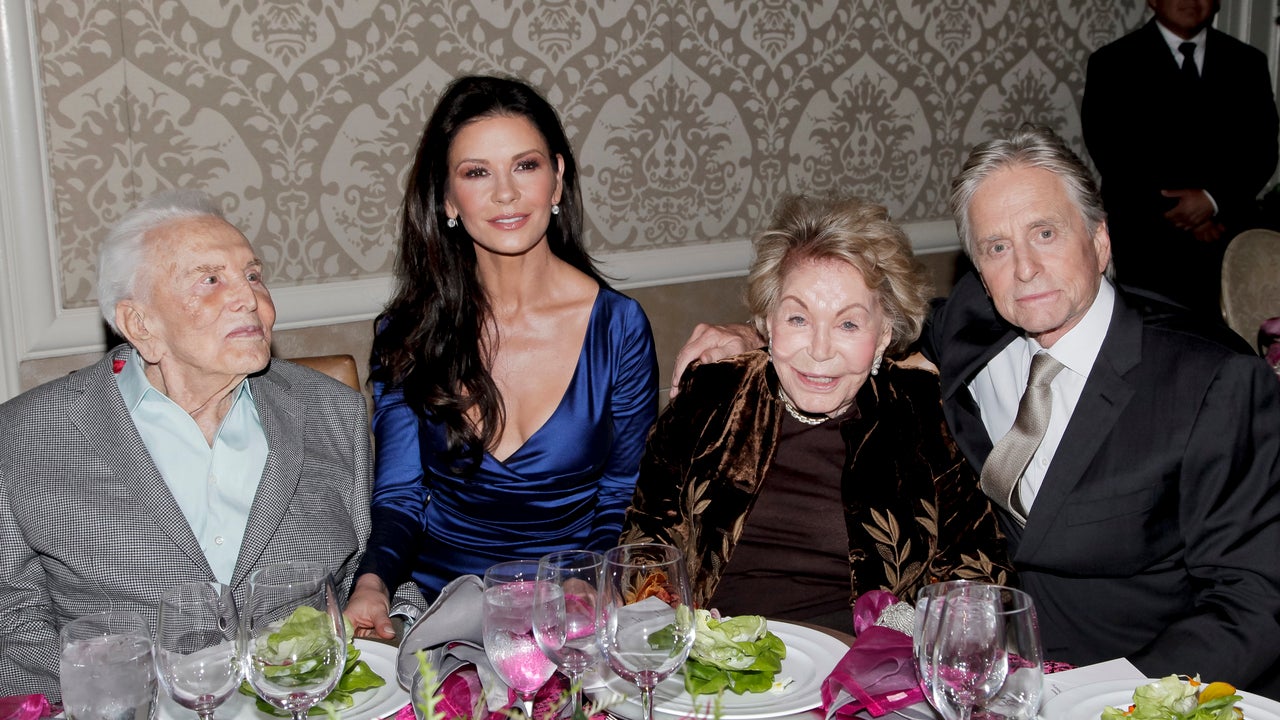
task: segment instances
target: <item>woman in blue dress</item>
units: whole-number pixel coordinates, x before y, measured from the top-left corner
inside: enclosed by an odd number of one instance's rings
[[[462,77],[448,86],[427,124],[406,186],[394,296],[379,321],[371,359],[376,461],[372,535],[346,612],[360,634],[390,637],[389,592],[411,579],[430,601],[447,582],[464,573],[481,574],[492,563],[572,548],[605,549],[615,545],[634,487],[647,434],[656,416],[656,361],[650,326],[638,303],[610,289],[583,248],[581,201],[574,158],[556,112],[535,90],[520,81],[490,77]]]

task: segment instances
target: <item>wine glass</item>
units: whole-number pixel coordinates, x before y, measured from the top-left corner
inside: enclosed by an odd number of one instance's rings
[[[924,697],[932,703],[933,683],[933,654],[938,631],[947,594],[950,590],[971,584],[969,580],[955,580],[935,583],[923,586],[917,591],[913,632],[913,658],[915,662],[918,680]]]
[[[639,687],[643,720],[653,720],[653,692],[655,687],[684,664],[694,639],[694,620],[689,583],[683,555],[677,548],[655,543],[622,545],[605,553],[597,610],[597,636],[605,659],[614,673]]]
[[[201,720],[212,720],[216,709],[236,691],[241,679],[241,670],[236,641],[239,623],[235,601],[228,586],[215,582],[195,581],[182,583],[164,591],[159,602],[154,658],[157,676],[168,695],[180,705],[196,712]]]
[[[533,618],[535,638],[543,653],[556,663],[569,680],[571,717],[576,717],[582,706],[579,691],[583,675],[594,667],[600,655],[595,636],[597,585],[602,566],[603,557],[595,552],[572,550],[547,554],[538,561],[536,599]]]
[[[976,714],[989,720],[1031,720],[1036,717],[1043,694],[1043,653],[1033,601],[1024,591],[1006,587],[996,587],[999,597],[998,611],[1004,628],[1004,647],[1008,660],[1008,670],[1003,683],[981,706]]]
[[[334,689],[344,671],[346,652],[345,629],[334,585],[327,571],[316,562],[285,562],[261,567],[249,575],[247,596],[240,636],[246,679],[261,698],[270,704],[291,713],[294,720],[305,720],[310,709]]]
[[[522,704],[526,718],[532,719],[533,697],[555,671],[555,663],[538,648],[533,632],[533,616],[536,594],[538,563],[533,560],[517,560],[492,565],[484,575],[483,620],[485,652],[494,670],[515,692]]]
[[[1003,684],[1008,668],[1008,657],[1005,648],[1003,617],[1000,612],[1000,593],[996,586],[975,583],[948,590],[942,609],[933,654],[933,705],[945,720],[970,720],[974,709],[988,701]]]
[[[69,720],[117,720],[121,718],[147,720],[154,715],[157,687],[152,658],[153,646],[148,625],[138,613],[126,611],[106,611],[74,619],[60,630],[61,651],[59,664],[60,682],[65,714]]]

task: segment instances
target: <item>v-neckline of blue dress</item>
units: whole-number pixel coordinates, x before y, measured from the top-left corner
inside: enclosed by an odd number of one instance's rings
[[[564,409],[571,397],[576,391],[584,366],[588,358],[588,351],[591,345],[592,332],[596,323],[603,294],[603,289],[598,289],[596,293],[582,340],[574,371],[566,388],[554,410],[534,432],[529,435],[521,445],[503,459],[499,459],[488,450],[484,450],[484,455],[503,468],[511,471],[511,461],[517,460],[553,424]]]

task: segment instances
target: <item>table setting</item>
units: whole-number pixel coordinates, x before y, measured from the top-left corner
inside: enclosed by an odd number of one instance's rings
[[[154,634],[137,613],[111,611],[76,619],[62,630],[61,676],[66,717],[72,720],[303,720],[325,714],[350,720],[413,720],[469,718],[505,720],[516,716],[584,720],[828,720],[896,716],[910,720],[1122,720],[1149,716],[1152,702],[1175,708],[1167,720],[1236,720],[1280,720],[1280,703],[1219,683],[1183,678],[1147,678],[1124,658],[1059,672],[1043,658],[1033,601],[1018,589],[961,580],[936,583],[920,589],[913,606],[882,590],[864,593],[853,607],[856,638],[800,623],[746,616],[731,618],[691,606],[684,560],[675,547],[644,542],[605,552],[565,551],[534,560],[497,563],[483,577],[465,576],[452,581],[395,646],[349,636],[331,579],[318,565],[294,562],[264,567],[253,574],[244,608],[238,608],[227,586],[214,582],[182,582],[162,594]],[[37,720],[57,712],[41,695],[0,699],[0,720]]]

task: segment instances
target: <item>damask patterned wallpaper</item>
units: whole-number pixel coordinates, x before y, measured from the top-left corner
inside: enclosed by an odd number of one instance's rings
[[[970,146],[1026,119],[1051,124],[1081,149],[1077,106],[1088,52],[1143,22],[1145,4],[1131,0],[35,0],[65,307],[92,305],[96,242],[122,212],[158,189],[179,183],[214,191],[263,256],[273,288],[387,274],[391,271],[402,182],[423,123],[444,85],[459,73],[490,72],[520,75],[539,87],[559,109],[580,158],[591,249],[605,253],[737,240],[750,236],[785,192],[839,189],[883,200],[901,221],[945,218],[946,186]]]

